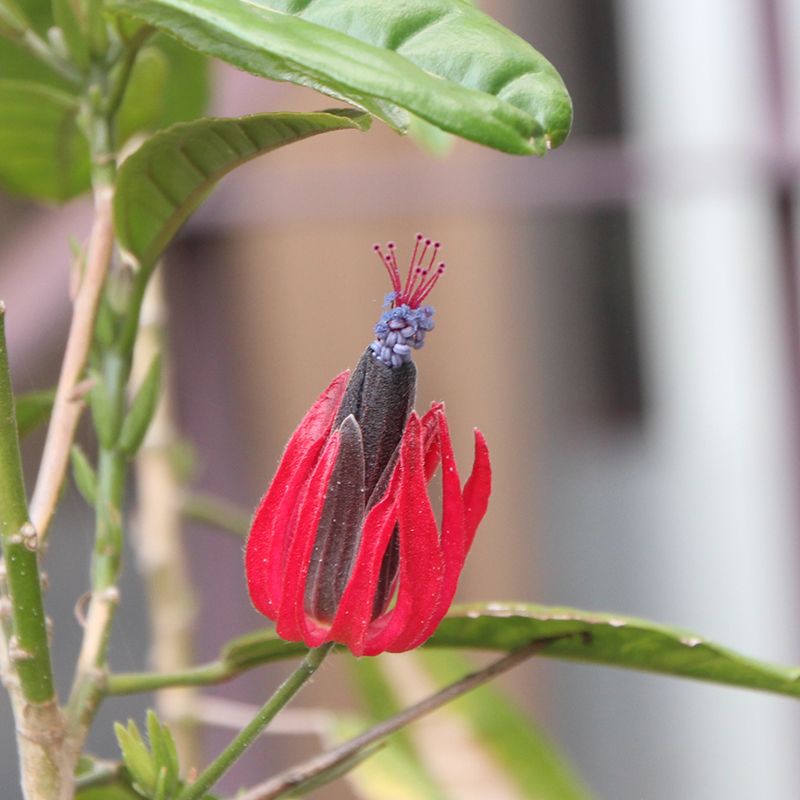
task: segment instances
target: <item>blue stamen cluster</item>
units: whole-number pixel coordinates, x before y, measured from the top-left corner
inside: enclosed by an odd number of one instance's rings
[[[434,328],[434,309],[430,306],[413,308],[406,304],[395,307],[391,307],[384,311],[375,326],[376,338],[370,346],[375,358],[387,366],[396,368],[410,361],[412,349],[419,349],[424,345],[425,335]],[[393,292],[386,296],[384,307],[390,306],[397,296]]]

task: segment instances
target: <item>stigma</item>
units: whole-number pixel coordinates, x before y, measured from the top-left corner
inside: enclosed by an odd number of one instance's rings
[[[369,346],[374,358],[390,368],[398,368],[411,361],[412,350],[421,348],[424,344],[426,334],[434,328],[434,309],[429,305],[422,305],[446,269],[445,263],[437,260],[441,245],[418,233],[404,282],[401,275],[396,255],[396,244],[388,241],[385,252],[381,244],[374,244],[373,249],[389,274],[393,290],[384,299],[384,310],[374,328],[376,338]]]

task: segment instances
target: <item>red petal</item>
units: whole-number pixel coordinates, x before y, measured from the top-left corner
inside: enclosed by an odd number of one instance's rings
[[[356,657],[362,655],[364,638],[371,621],[372,610],[383,558],[397,520],[396,497],[400,469],[396,467],[383,498],[369,512],[364,522],[361,543],[335,618],[331,626],[329,639],[346,644]]]
[[[443,582],[436,610],[431,621],[425,630],[420,633],[423,642],[432,635],[436,627],[448,610],[452,602],[467,553],[467,533],[462,492],[446,418],[442,411],[437,416],[442,456],[442,523],[441,544],[445,566]]]
[[[491,467],[488,448],[485,439],[479,430],[475,428],[475,452],[472,472],[465,485],[463,493],[467,543],[467,551],[471,545],[478,526],[486,512],[491,491]]]
[[[425,469],[426,481],[430,481],[440,461],[440,453],[437,416],[439,412],[444,413],[444,404],[440,402],[436,403],[432,403],[430,408],[421,419],[423,431],[423,448],[425,456]]]
[[[349,373],[345,371],[336,377],[312,406],[288,442],[277,471],[255,514],[247,544],[245,560],[249,593],[254,606],[262,613],[274,620],[277,613],[283,574],[282,561],[295,526],[291,524],[292,510],[325,441],[329,435],[336,414],[341,404]]]
[[[371,624],[367,632],[363,651],[365,655],[375,655],[386,650],[397,652],[413,648],[421,630],[425,629],[435,611],[441,587],[444,567],[436,522],[427,494],[424,467],[421,425],[416,413],[411,413],[401,444],[399,493],[397,503],[397,515],[399,527],[400,553],[398,592],[395,607]]]
[[[300,506],[295,531],[291,541],[283,577],[283,585],[276,622],[276,631],[280,637],[292,641],[305,640],[306,631],[303,621],[305,617],[304,606],[305,585],[319,521],[324,506],[328,485],[335,463],[340,441],[338,432],[334,432],[329,438],[300,499]]]

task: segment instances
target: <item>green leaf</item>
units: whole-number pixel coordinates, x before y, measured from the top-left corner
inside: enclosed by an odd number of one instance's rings
[[[129,773],[120,762],[112,762],[96,759],[92,756],[82,755],[79,760],[78,766],[76,770],[76,789],[75,800],[142,800],[142,795],[131,787]]]
[[[412,115],[410,119],[408,132],[411,138],[423,149],[435,157],[442,158],[448,155],[452,150],[455,142],[454,137],[422,119]]]
[[[4,79],[24,80],[44,84],[71,93],[74,88],[68,81],[26,50],[16,40],[0,38],[0,76]],[[52,25],[52,18],[48,15],[48,24]],[[49,1],[47,5],[49,13]]]
[[[210,94],[209,75],[209,60],[201,54],[184,46],[180,42],[168,35],[158,34],[151,41],[151,45],[158,48],[166,59],[168,67],[167,77],[160,89],[162,96],[162,115],[157,122],[157,127],[162,128],[180,122],[192,120],[203,114],[208,103]]]
[[[146,46],[139,53],[130,77],[128,87],[117,119],[117,141],[121,144],[128,140],[135,133],[155,128],[164,111],[163,87],[168,75],[169,68],[166,57],[158,47]]]
[[[134,721],[129,718],[127,728],[118,722],[114,723],[114,729],[123,759],[126,767],[130,773],[135,787],[148,798],[155,790],[157,778],[151,756]]]
[[[81,495],[85,501],[90,507],[94,507],[96,502],[97,488],[97,477],[94,469],[89,462],[84,452],[80,446],[76,444],[71,448],[71,459],[73,479]]]
[[[780,666],[750,658],[692,633],[639,619],[618,615],[520,603],[491,603],[454,606],[425,647],[510,651],[533,641],[564,637],[543,646],[541,656],[587,662],[695,679],[800,698],[800,669]],[[305,652],[303,644],[285,642],[271,628],[244,635],[227,643],[221,653],[222,666],[236,672],[270,661],[294,657]]]
[[[51,0],[16,0],[13,4],[17,6],[18,8],[32,24],[34,29],[41,35],[45,35],[49,27],[53,25],[53,21],[51,5]]]
[[[208,60],[200,54],[186,48],[169,36],[158,34],[139,52],[117,120],[117,140],[121,144],[137,132],[156,130],[176,123],[193,119],[201,115],[208,101]]]
[[[109,46],[109,35],[106,15],[104,12],[104,0],[85,0],[86,4],[86,17],[90,52],[94,55],[97,60],[101,60],[105,55]]]
[[[114,213],[117,236],[123,248],[146,269],[152,266],[176,232],[223,176],[242,163],[282,146],[323,132],[350,128],[364,130],[369,124],[368,115],[348,110],[338,110],[329,112],[264,114],[230,119],[206,119],[176,125],[151,137],[123,163],[119,171],[114,202]]]
[[[540,154],[564,142],[571,123],[571,102],[559,75],[548,61],[524,41],[463,0],[253,0],[112,0],[111,6],[165,29],[195,49],[263,77],[304,85],[367,110],[400,131],[406,129],[409,112],[446,131],[509,153]]]
[[[535,797],[539,800],[587,800],[589,796],[566,759],[544,733],[501,692],[487,684],[447,705],[448,711],[462,716],[485,751],[500,763],[507,778],[516,784],[521,796]],[[454,683],[473,670],[468,663],[451,652],[437,652],[429,650],[418,653],[426,670],[438,684]]]
[[[89,62],[89,47],[86,35],[85,22],[85,16],[86,10],[81,0],[52,0],[53,15],[55,23],[61,30],[70,55],[77,66],[83,70],[87,69]]]
[[[77,125],[78,104],[73,97],[54,88],[30,82],[0,79],[0,186],[11,192],[46,201],[63,201],[85,190],[89,185],[89,161],[87,144]]]
[[[695,679],[800,697],[800,669],[783,667],[747,657],[690,632],[627,616],[521,603],[489,603],[454,606],[430,640],[428,646],[487,649],[505,651],[514,649],[535,640],[562,637],[542,648],[542,656],[602,664]]]
[[[129,456],[135,455],[142,443],[154,415],[159,397],[161,374],[161,358],[158,354],[153,360],[122,424],[120,432],[118,445],[120,450]]]
[[[94,335],[94,339],[99,351],[106,349],[110,349],[116,338],[118,321],[113,310],[109,298],[105,292],[100,299],[95,322]],[[83,257],[81,254],[80,259],[82,272]]]
[[[172,797],[175,793],[179,784],[179,767],[177,751],[172,735],[166,725],[160,723],[155,712],[150,708],[147,713],[147,722],[148,736],[154,769],[159,772],[158,784],[162,787],[159,791],[166,797]]]
[[[28,28],[30,24],[26,18],[21,8],[12,0],[0,0],[0,36],[12,38],[20,37]]]
[[[78,791],[75,796],[75,800],[142,800],[142,795],[137,792],[120,780],[116,783],[83,789]]]
[[[49,418],[54,401],[55,393],[54,389],[23,393],[15,397],[16,416],[19,437],[23,437],[43,423]]]

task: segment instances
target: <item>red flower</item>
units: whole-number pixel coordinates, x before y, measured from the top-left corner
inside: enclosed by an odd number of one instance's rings
[[[337,376],[308,412],[289,442],[276,474],[255,515],[246,549],[246,570],[250,596],[257,609],[275,622],[279,636],[315,647],[332,640],[346,645],[357,656],[414,649],[430,637],[450,606],[468,550],[487,507],[491,486],[489,455],[483,436],[476,430],[473,472],[461,490],[443,404],[435,403],[421,419],[412,409],[417,372],[409,356],[411,347],[420,347],[432,323],[433,309],[418,307],[432,284],[417,260],[417,249],[410,267],[419,273],[399,291],[393,274],[392,307],[376,326],[377,339],[364,354],[351,378],[348,371]],[[426,489],[441,463],[442,515],[438,525]],[[385,258],[392,274],[394,250],[390,244],[390,256]]]

